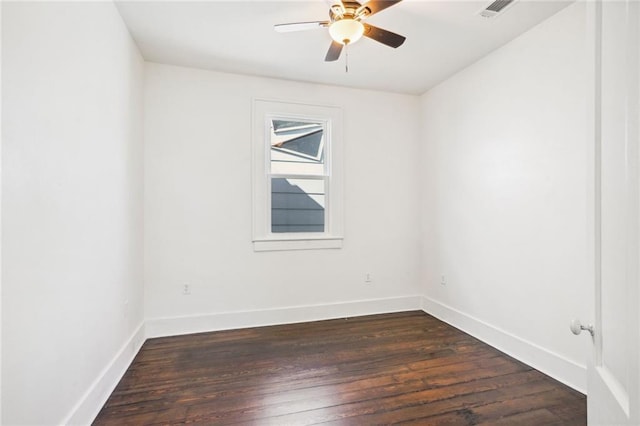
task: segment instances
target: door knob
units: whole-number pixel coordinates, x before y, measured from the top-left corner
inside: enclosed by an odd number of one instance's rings
[[[585,326],[586,325],[581,324],[580,320],[577,319],[573,319],[570,323],[570,327],[571,331],[574,335],[578,335],[584,330],[588,331],[591,335],[592,337],[594,334],[594,329],[593,325],[590,324]]]

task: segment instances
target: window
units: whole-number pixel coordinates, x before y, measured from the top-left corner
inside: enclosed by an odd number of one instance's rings
[[[254,220],[253,239],[255,251],[330,248],[339,248],[342,244],[342,190],[341,109],[331,107],[262,100],[255,100],[253,108],[253,200]]]
[[[327,172],[324,151],[326,132],[326,122],[293,120],[289,117],[268,116],[267,125],[270,129],[268,140],[270,167],[271,221],[271,233],[325,232]]]

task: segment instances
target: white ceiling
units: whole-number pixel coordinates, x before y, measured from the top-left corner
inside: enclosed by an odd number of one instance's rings
[[[117,1],[117,7],[146,60],[155,62],[236,73],[414,94],[420,94],[567,6],[571,1],[518,0],[501,15],[490,20],[477,15],[492,0],[447,1],[405,0],[369,18],[368,23],[407,36],[406,42],[396,50],[365,38],[349,47],[349,74],[345,73],[344,51],[339,61],[329,63],[323,61],[331,40],[326,28],[294,33],[275,33],[273,24],[305,21],[328,20],[329,2],[323,0],[309,1],[237,1]]]

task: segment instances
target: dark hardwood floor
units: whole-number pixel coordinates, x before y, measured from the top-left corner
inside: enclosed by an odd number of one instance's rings
[[[369,425],[404,423],[426,425],[586,425],[586,400],[585,396],[462,332],[422,312],[416,311],[345,319],[197,334],[148,340],[95,420],[95,425],[207,424],[300,425],[304,424]]]

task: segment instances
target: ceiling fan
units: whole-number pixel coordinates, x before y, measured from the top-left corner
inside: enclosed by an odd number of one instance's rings
[[[406,38],[400,35],[362,22],[367,18],[383,10],[400,2],[402,0],[371,0],[364,4],[351,0],[337,0],[338,2],[330,7],[329,12],[330,21],[316,21],[280,24],[273,26],[277,32],[289,32],[307,30],[328,27],[333,40],[325,57],[325,61],[335,61],[340,57],[343,47],[352,44],[364,36],[391,47],[396,48],[403,44]]]

